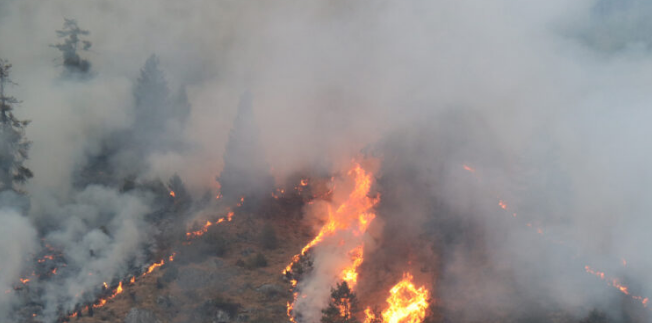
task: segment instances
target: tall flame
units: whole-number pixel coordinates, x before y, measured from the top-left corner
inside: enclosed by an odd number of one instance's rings
[[[328,218],[326,222],[321,228],[316,237],[303,247],[300,253],[293,257],[291,263],[286,266],[282,273],[285,275],[292,273],[292,268],[310,249],[324,241],[327,238],[333,236],[342,231],[348,231],[355,238],[356,246],[347,253],[352,263],[340,271],[340,278],[345,281],[352,288],[357,284],[357,270],[363,261],[363,251],[364,245],[361,238],[376,215],[371,210],[379,202],[379,197],[368,197],[369,192],[373,183],[373,174],[363,169],[359,163],[355,163],[347,174],[354,179],[354,188],[349,194],[346,200],[335,209],[332,205],[328,204],[327,209]],[[294,292],[294,303],[288,303],[288,315],[291,322],[295,322],[292,311],[297,299],[298,293]],[[293,288],[297,286],[297,281],[292,278],[291,283]],[[308,184],[307,179],[304,183]]]

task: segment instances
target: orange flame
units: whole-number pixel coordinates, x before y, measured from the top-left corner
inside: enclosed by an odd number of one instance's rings
[[[109,296],[108,297],[103,299],[99,299],[97,303],[93,305],[93,308],[98,308],[104,306],[107,302],[107,301],[112,299],[116,297],[119,294],[123,292],[122,282],[119,282],[119,284],[115,291]],[[106,281],[104,284],[105,288],[107,286]]]
[[[327,207],[328,215],[328,219],[314,239],[304,246],[299,254],[293,256],[291,263],[286,266],[282,273],[285,275],[292,272],[292,267],[313,247],[317,245],[327,238],[334,235],[339,231],[347,230],[352,233],[355,237],[361,237],[366,231],[371,222],[375,218],[375,214],[371,212],[372,208],[379,202],[379,197],[368,197],[373,181],[373,174],[364,170],[359,163],[354,163],[353,167],[347,174],[354,179],[354,187],[347,198],[334,212],[330,204]],[[348,283],[351,288],[357,283],[357,269],[363,262],[363,244],[361,240],[357,247],[350,251],[351,265],[343,269],[340,275],[342,279]],[[293,317],[292,310],[298,294],[295,293],[294,303],[288,303],[287,312],[291,322],[295,322]],[[297,281],[292,278],[291,283],[293,288],[297,286]],[[308,182],[306,179],[305,183],[307,186]]]
[[[359,246],[352,250],[349,254],[354,262],[350,266],[344,269],[340,275],[342,278],[349,286],[352,290],[357,284],[357,276],[358,278],[357,268],[364,262],[363,255],[363,245],[359,245]]]
[[[143,275],[144,276],[150,273],[157,268],[163,266],[165,262],[163,261],[165,260],[161,260],[160,262],[150,265],[146,271]]]
[[[416,288],[412,281],[414,277],[408,273],[404,273],[403,279],[390,290],[390,295],[387,300],[388,306],[382,313],[382,323],[421,323],[425,318],[428,307],[429,291],[423,286]],[[377,319],[369,307],[365,311],[366,318],[364,322],[367,323],[373,322]]]
[[[607,282],[607,284],[617,289],[622,293],[626,295],[630,296],[634,299],[640,301],[644,307],[647,307],[648,299],[641,296],[634,295],[630,295],[629,287],[626,286],[619,282],[619,280],[614,278],[607,278],[604,272],[601,272],[593,269],[589,266],[585,266],[585,271]]]
[[[22,282],[20,283],[26,284],[31,280],[26,278],[24,279],[22,278],[18,279]]]
[[[176,197],[176,195],[174,191],[170,191],[169,195],[173,197]]]

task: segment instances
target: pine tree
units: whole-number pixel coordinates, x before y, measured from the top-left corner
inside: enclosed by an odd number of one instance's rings
[[[0,60],[0,191],[9,190],[19,191],[17,185],[22,184],[33,176],[31,170],[24,166],[24,162],[28,159],[28,152],[31,143],[26,139],[24,130],[30,121],[26,120],[18,120],[13,113],[13,107],[20,102],[13,97],[5,94],[5,89],[7,85],[14,84],[9,77],[12,65],[5,60]]]
[[[64,75],[66,76],[74,74],[88,75],[90,71],[91,65],[89,61],[80,57],[78,50],[88,51],[93,44],[89,41],[80,39],[80,36],[85,36],[91,33],[78,27],[76,20],[64,18],[64,24],[62,30],[57,30],[56,32],[59,38],[64,38],[64,42],[62,43],[51,45],[50,46],[58,49],[63,54],[63,64],[66,69]]]
[[[253,112],[252,95],[248,91],[241,96],[237,116],[229,136],[224,157],[224,167],[218,179],[221,185],[221,191],[225,201],[236,201],[245,196],[245,204],[252,197],[256,197],[267,194],[272,190],[274,182],[264,158],[264,154],[259,135],[259,131],[255,123]]]
[[[356,323],[360,322],[353,316],[353,313],[357,312],[357,299],[355,293],[353,293],[346,282],[337,283],[337,287],[331,289],[331,298],[327,307],[322,310],[322,314],[321,323]]]
[[[182,130],[190,112],[190,105],[184,88],[182,87],[175,96],[171,95],[165,75],[160,66],[159,58],[155,55],[150,55],[141,71],[134,90],[135,104],[135,123],[134,128],[136,140],[147,147],[160,150],[167,150],[181,142]]]

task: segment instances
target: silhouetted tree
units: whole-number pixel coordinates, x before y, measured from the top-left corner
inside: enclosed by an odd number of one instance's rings
[[[237,115],[227,143],[224,158],[224,167],[218,179],[221,185],[221,191],[225,200],[231,202],[239,200],[241,197],[245,197],[245,204],[260,196],[269,194],[273,188],[274,181],[270,174],[268,166],[264,158],[264,153],[259,136],[259,131],[255,123],[252,105],[252,95],[247,91],[241,96]]]
[[[80,36],[85,36],[91,33],[78,27],[76,20],[64,18],[64,24],[62,30],[57,30],[56,32],[59,38],[64,38],[63,43],[55,44],[50,46],[58,49],[62,53],[63,59],[63,64],[66,69],[64,75],[79,74],[88,74],[90,71],[91,65],[89,61],[80,57],[78,50],[88,51],[93,44],[89,41],[80,39]]]
[[[28,152],[31,143],[26,139],[24,130],[30,121],[26,120],[18,120],[13,113],[13,107],[20,102],[15,98],[5,94],[6,85],[13,84],[9,76],[12,65],[5,60],[0,60],[0,190],[10,190],[19,191],[17,185],[25,182],[33,176],[31,170],[24,166],[24,162],[28,159]]]
[[[331,297],[328,306],[322,310],[322,314],[321,323],[356,323],[360,322],[351,314],[357,312],[357,299],[355,293],[353,293],[346,282],[337,283],[337,287],[331,289]]]
[[[160,63],[157,55],[151,55],[146,61],[138,79],[134,90],[135,104],[135,116],[134,133],[136,141],[141,145],[141,149],[145,147],[156,150],[167,150],[180,143],[183,128],[191,109],[184,87],[180,89],[177,95],[172,97],[163,71],[160,67]]]

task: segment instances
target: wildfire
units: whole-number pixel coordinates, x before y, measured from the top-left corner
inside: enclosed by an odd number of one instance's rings
[[[37,260],[38,263],[42,263],[46,261],[47,260],[54,260],[54,255],[47,255],[42,258]]]
[[[423,286],[418,288],[412,283],[413,277],[410,273],[404,273],[403,279],[390,290],[390,295],[387,299],[388,307],[382,313],[382,323],[421,323],[425,318],[428,307],[429,291]],[[364,322],[367,323],[377,322],[378,319],[370,308],[365,309],[366,318]]]
[[[27,284],[30,280],[31,279],[24,278],[26,279],[20,278],[21,283],[23,284]]]
[[[207,221],[205,225],[200,229],[195,231],[187,232],[186,235],[188,239],[195,238],[201,236],[208,231],[208,228],[215,224],[218,224],[224,221],[224,218],[221,218],[214,222]]]
[[[150,273],[157,268],[163,266],[165,262],[164,262],[163,258],[161,261],[157,263],[153,263],[153,264],[149,266],[145,273],[142,275],[144,276]]]
[[[345,282],[349,285],[349,287],[353,289],[357,283],[357,275],[358,277],[357,268],[364,262],[363,255],[363,245],[360,245],[350,252],[349,254],[351,257],[353,263],[348,267],[344,269],[340,275]]]
[[[321,228],[316,237],[302,248],[301,252],[293,257],[291,263],[286,266],[282,273],[287,276],[292,273],[292,267],[312,248],[320,243],[325,239],[334,235],[340,231],[349,231],[357,239],[358,243],[356,247],[349,251],[348,255],[351,259],[351,263],[348,267],[341,269],[340,278],[345,281],[353,288],[357,282],[357,270],[363,261],[363,251],[364,245],[361,238],[376,215],[371,210],[379,202],[379,197],[368,197],[373,181],[373,174],[364,170],[357,162],[347,174],[353,178],[355,184],[353,189],[345,201],[341,204],[333,212],[333,207],[328,203],[327,210],[328,217],[326,222]],[[296,302],[298,294],[295,291],[293,303],[288,303],[287,310],[290,321],[295,322],[292,312],[293,307]],[[291,279],[292,288],[296,287],[298,282],[294,279]],[[302,181],[302,184],[308,185],[308,180]]]
[[[98,308],[104,306],[107,302],[107,301],[112,299],[114,298],[119,294],[123,292],[122,282],[119,282],[119,284],[115,291],[109,296],[108,297],[99,299],[96,304],[93,304],[93,308]],[[106,281],[104,284],[105,288],[107,286]],[[73,314],[76,315],[76,314],[77,313]]]
[[[174,191],[170,191],[169,195],[172,197],[176,197],[176,195]]]
[[[622,284],[615,278],[607,278],[604,272],[599,271],[595,270],[588,266],[585,266],[585,270],[586,272],[606,281],[608,285],[613,287],[617,289],[622,293],[631,297],[635,300],[640,301],[646,308],[649,301],[649,299],[641,296],[634,295],[630,295],[629,287]],[[503,210],[507,210],[507,203],[503,200],[499,200],[498,203],[499,207],[503,209]],[[462,165],[464,169],[472,173],[476,173],[474,169],[466,165]],[[541,235],[545,234],[542,228],[536,228],[536,232]],[[624,258],[620,258],[622,266],[627,266],[627,262]],[[535,228],[531,223],[527,223],[526,225],[531,228]],[[513,218],[517,216],[517,213],[512,213]]]
[[[613,287],[617,289],[622,293],[631,297],[636,300],[640,301],[644,307],[648,307],[647,306],[649,299],[641,296],[635,295],[630,295],[629,288],[618,281],[618,279],[612,278],[607,277],[604,272],[599,271],[595,270],[589,266],[585,266],[585,270],[586,272],[595,276],[607,282],[608,285]]]

